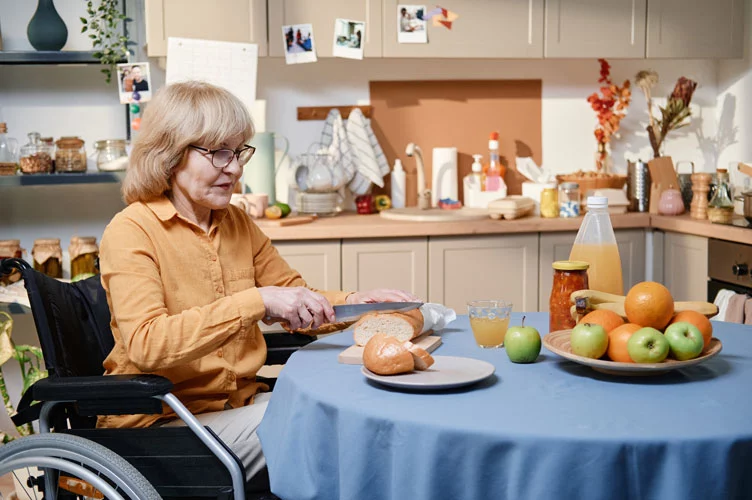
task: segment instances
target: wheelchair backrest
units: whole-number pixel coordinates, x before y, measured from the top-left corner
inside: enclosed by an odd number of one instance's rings
[[[105,292],[99,275],[78,282],[68,283],[59,281],[33,269],[22,259],[7,259],[2,261],[2,270],[6,271],[9,266],[20,270],[24,280],[47,370],[56,377],[103,375],[104,371],[102,363],[114,346],[114,341],[110,327],[110,314]]]

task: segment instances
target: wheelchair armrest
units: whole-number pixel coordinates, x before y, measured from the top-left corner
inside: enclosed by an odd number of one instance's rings
[[[147,398],[167,394],[172,390],[173,384],[167,379],[157,375],[145,374],[125,375],[44,378],[38,381],[30,388],[33,400],[42,401],[59,401],[108,400]]]

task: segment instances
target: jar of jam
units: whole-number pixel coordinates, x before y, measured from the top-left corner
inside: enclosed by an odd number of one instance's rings
[[[19,239],[11,239],[9,240],[0,240],[0,260],[8,258],[22,258],[24,250],[21,247]],[[0,284],[7,285],[18,281],[21,279],[21,275],[19,271],[15,270],[6,276],[0,274]]]
[[[38,239],[34,241],[34,245],[32,251],[34,269],[54,278],[62,278],[62,251],[59,238],[51,238],[47,239]]]
[[[72,282],[80,279],[84,279],[98,273],[97,263],[98,249],[95,237],[72,237],[69,248],[70,264],[70,274]]]
[[[549,314],[550,318],[549,331],[551,332],[573,328],[576,324],[571,314],[571,306],[570,297],[573,292],[589,288],[588,281],[588,273],[589,263],[580,261],[557,261],[553,263],[554,274],[549,306]]]

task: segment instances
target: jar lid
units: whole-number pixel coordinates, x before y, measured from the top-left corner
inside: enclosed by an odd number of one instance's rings
[[[109,147],[126,147],[126,140],[122,139],[108,139],[106,140],[99,140],[95,142],[95,149],[103,149]]]
[[[7,124],[4,122],[0,122],[0,133],[7,133]]]
[[[56,143],[57,147],[63,149],[77,149],[81,148],[85,144],[83,140],[77,137],[61,137]]]
[[[34,245],[59,245],[61,240],[58,238],[46,238],[44,239],[35,239],[34,241]]]
[[[589,266],[589,262],[579,261],[557,261],[552,264],[553,269],[557,270],[568,271],[577,271],[588,270]]]
[[[96,237],[85,236],[85,237],[74,236],[72,237],[71,238],[71,243],[88,244],[92,243],[96,243]]]
[[[575,182],[565,182],[561,184],[560,187],[564,189],[579,189],[579,184]]]

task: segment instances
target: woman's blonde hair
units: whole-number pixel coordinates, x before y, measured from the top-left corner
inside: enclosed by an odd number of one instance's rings
[[[134,142],[126,175],[121,189],[125,203],[146,202],[156,199],[171,189],[170,182],[172,170],[183,162],[188,146],[193,144],[212,149],[218,148],[225,140],[241,136],[244,144],[254,136],[254,128],[250,115],[243,103],[228,90],[203,82],[189,81],[169,85],[159,90],[146,106],[139,133]]]

